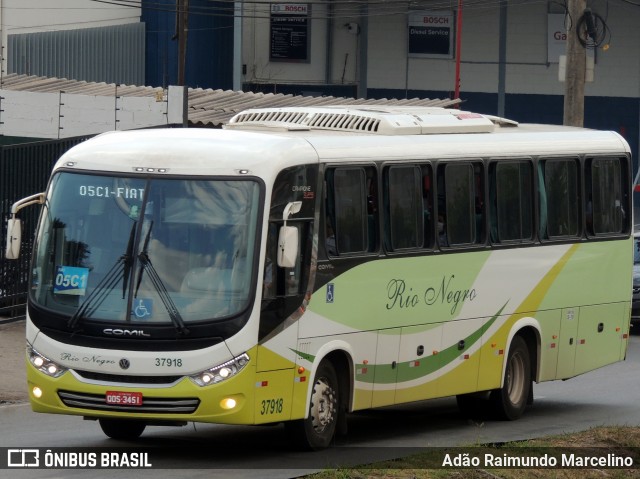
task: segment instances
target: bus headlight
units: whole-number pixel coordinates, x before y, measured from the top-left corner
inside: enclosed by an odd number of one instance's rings
[[[229,361],[213,367],[194,375],[189,376],[191,380],[201,387],[213,384],[216,384],[237,374],[249,363],[250,358],[245,352]]]
[[[67,369],[44,356],[39,353],[29,345],[27,345],[27,353],[29,360],[34,367],[45,374],[51,377],[56,378],[60,376],[65,373]]]

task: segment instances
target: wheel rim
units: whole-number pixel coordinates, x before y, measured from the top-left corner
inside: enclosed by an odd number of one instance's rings
[[[336,413],[336,393],[327,378],[321,377],[316,380],[312,397],[312,402],[310,410],[312,421],[312,426],[317,433],[321,433],[335,421]]]
[[[512,404],[517,404],[522,400],[525,383],[525,367],[524,360],[521,354],[514,354],[509,361],[506,373],[506,381],[508,398]]]

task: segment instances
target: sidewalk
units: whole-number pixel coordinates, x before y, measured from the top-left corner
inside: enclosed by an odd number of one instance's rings
[[[26,379],[25,356],[25,321],[21,320],[14,322],[0,324],[0,406],[5,403],[22,402],[28,400]]]

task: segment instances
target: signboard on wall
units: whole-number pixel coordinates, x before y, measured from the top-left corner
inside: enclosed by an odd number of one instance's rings
[[[297,62],[310,62],[309,53],[310,48],[309,41],[310,16],[311,8],[310,4],[277,3],[279,4],[271,4],[270,11],[270,61]]]
[[[454,43],[455,17],[453,11],[415,11],[409,12],[408,19],[408,55],[414,57],[437,58],[453,58],[454,54]]]

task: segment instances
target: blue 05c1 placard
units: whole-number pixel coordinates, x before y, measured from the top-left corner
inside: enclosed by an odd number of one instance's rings
[[[55,294],[61,294],[81,296],[85,294],[86,290],[89,272],[89,268],[80,267],[58,266],[55,278],[54,286],[53,290]]]

